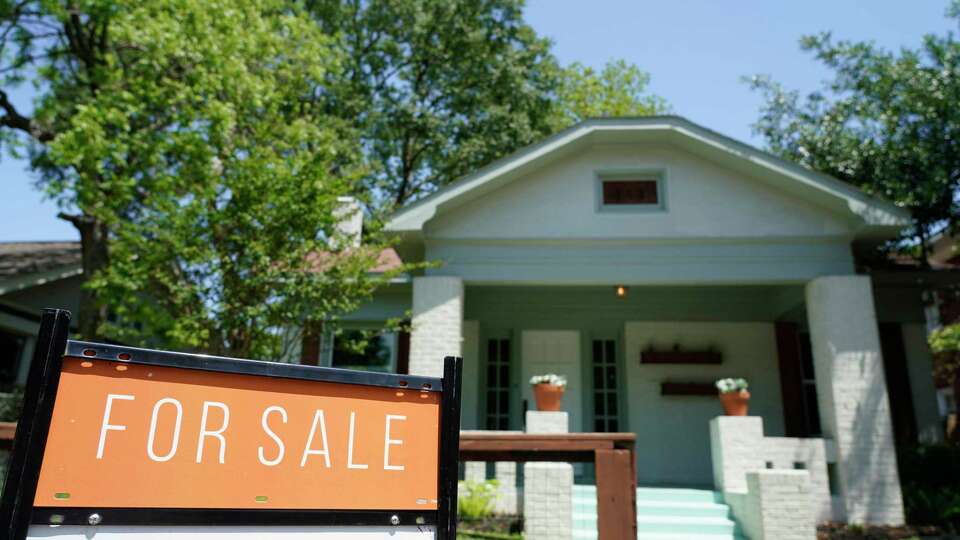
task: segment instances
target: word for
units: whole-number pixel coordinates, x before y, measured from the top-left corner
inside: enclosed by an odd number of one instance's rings
[[[166,397],[157,401],[153,406],[146,446],[147,457],[156,462],[170,461],[177,453],[180,444],[183,410],[182,402],[170,397]],[[214,439],[219,442],[219,464],[225,463],[227,444],[226,432],[230,421],[230,409],[225,403],[204,400],[202,410],[195,459],[198,464],[203,462],[205,445],[208,439]],[[273,448],[258,447],[257,456],[260,463],[269,467],[277,466],[285,460],[287,446],[271,427],[271,422],[288,423],[288,413],[282,406],[272,405],[263,410],[260,423],[264,434],[272,440]],[[306,442],[300,458],[300,468],[305,467],[312,456],[322,456],[325,468],[331,468],[331,455],[328,440],[324,410],[316,408]],[[107,394],[97,450],[97,459],[103,460],[108,440],[108,433],[112,431],[127,431],[127,425],[111,424],[111,414],[117,401],[134,401],[136,396],[121,394]],[[162,455],[157,454],[156,445],[158,420],[161,410],[166,407],[172,407],[176,414],[169,451]],[[392,423],[406,420],[406,416],[386,414],[384,426],[383,470],[404,471],[404,465],[390,463],[390,448],[404,444],[402,440],[390,438]],[[347,469],[368,469],[370,464],[354,463],[354,451],[357,416],[355,411],[350,411],[347,451]],[[222,422],[213,429],[208,424],[209,412],[215,408],[221,410]],[[319,449],[313,446],[319,438]]]

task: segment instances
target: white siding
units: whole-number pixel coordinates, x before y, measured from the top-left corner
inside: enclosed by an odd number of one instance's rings
[[[847,236],[851,230],[840,217],[773,188],[764,183],[724,169],[714,163],[688,153],[663,146],[622,144],[597,146],[558,161],[429,221],[425,228],[426,238],[520,239],[527,238],[642,238],[646,239]],[[596,174],[605,171],[644,170],[663,169],[666,173],[664,184],[666,211],[598,212]]]
[[[637,434],[637,460],[638,480],[643,485],[666,484],[708,486],[713,482],[710,444],[709,421],[723,412],[718,399],[710,396],[660,396],[660,383],[665,380],[681,382],[712,382],[721,377],[745,377],[751,384],[750,414],[762,416],[769,435],[783,435],[783,418],[774,329],[772,323],[627,322],[625,327],[627,384],[629,399],[629,429]],[[639,363],[640,352],[650,344],[659,349],[672,348],[675,342],[688,350],[713,347],[723,354],[723,362],[719,365],[652,365]]]

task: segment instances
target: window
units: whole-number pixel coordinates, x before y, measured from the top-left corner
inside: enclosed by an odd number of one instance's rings
[[[592,360],[594,395],[594,432],[615,432],[619,431],[618,419],[616,341],[609,339],[594,339],[592,343]]]
[[[598,211],[618,212],[661,211],[666,209],[665,193],[666,171],[662,169],[655,170],[609,171],[600,171],[596,173],[596,203]]]
[[[0,356],[0,391],[4,391],[10,389],[16,382],[17,377],[26,343],[26,337],[24,336],[0,330],[0,349],[2,356]]]
[[[644,180],[602,180],[603,205],[659,205],[658,181],[654,179]]]
[[[510,406],[510,339],[487,339],[487,362],[486,385],[487,389],[486,402],[486,430],[509,430]]]
[[[331,358],[331,367],[390,373],[396,372],[397,335],[392,332],[374,332],[357,329],[346,329],[334,337]]]

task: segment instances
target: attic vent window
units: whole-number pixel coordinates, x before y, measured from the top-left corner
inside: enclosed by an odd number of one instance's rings
[[[602,180],[603,205],[659,205],[658,181],[654,179],[637,179],[633,180]]]
[[[600,211],[625,212],[650,211],[666,211],[666,194],[665,190],[666,174],[666,169],[651,169],[653,170],[613,171],[596,171],[596,208]]]

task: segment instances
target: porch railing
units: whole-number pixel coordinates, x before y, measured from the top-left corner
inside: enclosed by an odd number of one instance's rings
[[[635,433],[576,433],[538,434],[473,431],[462,431],[460,438],[460,461],[567,462],[594,463],[596,472],[598,540],[616,540],[635,539],[637,535],[636,508],[636,498]]]

